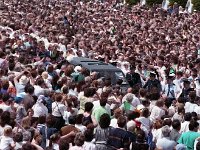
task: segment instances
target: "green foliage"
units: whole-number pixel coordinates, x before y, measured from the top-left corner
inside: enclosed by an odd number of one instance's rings
[[[194,6],[194,10],[200,11],[200,0],[192,0],[192,2]]]
[[[162,4],[163,0],[146,0],[147,4],[148,5],[152,6],[154,4]]]
[[[127,4],[131,5],[135,5],[141,1],[139,0],[125,0]]]
[[[179,4],[178,5],[182,6],[184,9],[186,5],[188,0],[170,0],[170,4],[172,4],[172,6],[175,2]],[[145,0],[147,1],[147,5],[152,6],[154,4],[162,4],[163,0]],[[193,6],[194,4],[194,9],[200,11],[200,0],[192,0]],[[141,1],[139,0],[126,0],[126,3],[132,6],[133,5],[135,5]]]
[[[183,7],[184,9],[186,5],[188,0],[170,0],[170,4],[174,4],[176,2],[178,5]]]

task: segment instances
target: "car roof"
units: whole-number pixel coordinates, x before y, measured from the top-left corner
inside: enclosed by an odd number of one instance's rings
[[[81,57],[75,57],[69,62],[72,64],[76,66],[79,65],[91,71],[99,71],[104,70],[104,71],[108,70],[117,72],[121,72],[121,69],[118,68],[110,64],[105,63],[101,61],[87,58]]]

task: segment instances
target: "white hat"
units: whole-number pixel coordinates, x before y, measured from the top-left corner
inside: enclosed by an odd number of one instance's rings
[[[74,69],[75,72],[78,72],[82,69],[81,66],[76,66]]]

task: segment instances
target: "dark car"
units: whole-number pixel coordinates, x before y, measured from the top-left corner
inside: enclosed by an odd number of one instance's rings
[[[87,69],[91,72],[97,72],[99,78],[103,78],[105,79],[110,78],[111,80],[112,85],[115,85],[120,78],[123,82],[122,83],[122,87],[123,91],[129,87],[129,85],[127,81],[123,72],[118,68],[110,64],[105,63],[101,61],[82,57],[75,57],[70,61],[70,65],[71,64],[75,66],[77,66],[79,65]]]

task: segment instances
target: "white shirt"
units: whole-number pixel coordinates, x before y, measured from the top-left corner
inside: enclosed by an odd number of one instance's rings
[[[178,87],[176,88],[182,89],[183,87],[183,85],[182,78],[177,79],[177,77],[174,81],[173,79],[173,83]]]
[[[77,98],[78,94],[75,90],[71,89],[69,89],[68,95],[75,96],[76,96]]]
[[[65,120],[65,124],[68,124],[68,118],[71,116],[76,116],[78,113],[78,109],[76,108],[72,108],[74,112],[73,113],[66,111],[64,111],[63,119]]]
[[[61,117],[64,116],[64,112],[67,111],[67,107],[63,104],[60,102],[53,102],[52,105],[52,115],[57,117]]]
[[[151,112],[150,118],[152,122],[153,120],[153,122],[157,119],[161,119],[162,116],[165,115],[165,111],[161,108],[157,107],[159,106],[154,106]]]
[[[34,89],[34,95],[38,97],[40,95],[44,95],[45,91],[45,89],[40,87],[41,86],[35,85],[34,86],[35,91]]]
[[[164,85],[163,89],[163,93],[169,98],[176,98],[176,95],[180,92],[177,88],[175,84],[169,86],[169,84],[165,84],[167,85]]]
[[[84,148],[79,146],[73,146],[68,149],[70,150],[84,150]]]
[[[11,137],[3,136],[1,138],[0,145],[0,149],[3,150],[10,150],[9,144],[10,145],[15,142],[13,140]]]
[[[198,78],[195,79],[194,83],[195,83],[195,86],[196,86],[196,94],[197,94],[197,96],[199,96],[200,97],[200,81],[197,80]],[[200,78],[200,77],[199,77]]]
[[[76,129],[77,127],[83,134],[85,132],[87,128],[81,124],[75,124]]]
[[[49,90],[52,90],[52,86],[50,81],[48,79],[44,79],[44,81],[47,86]]]
[[[46,116],[48,115],[48,110],[46,106],[42,103],[36,103],[35,106],[34,104],[32,108],[34,112],[33,117]]]
[[[200,114],[200,106],[196,106],[194,109],[194,113],[195,111],[199,116]]]
[[[185,122],[181,123],[181,126],[180,133],[183,133],[189,131],[189,126],[190,122],[188,121],[183,121]]]
[[[96,145],[95,144],[91,142],[87,142],[85,141],[83,146],[84,150],[96,150]]]
[[[2,111],[7,111],[12,112],[11,106],[4,104],[0,104],[0,109],[4,110]]]
[[[114,118],[112,120],[111,118],[110,126],[116,128],[118,127],[117,120],[118,119]]]
[[[16,96],[17,98],[19,94],[24,92],[25,85],[20,84],[19,82],[15,82],[16,92]]]
[[[185,113],[189,112],[193,112],[196,106],[197,108],[198,106],[198,105],[190,102],[186,102],[185,105],[184,109],[185,107]]]
[[[153,141],[156,142],[157,142],[157,140],[162,138],[163,137],[162,133],[161,128],[160,129],[156,129],[152,130],[153,137]]]
[[[150,126],[151,128],[152,123],[149,118],[141,117],[135,119],[140,122],[141,122],[141,128],[145,133],[147,136],[150,130]]]
[[[176,144],[176,142],[168,139],[167,137],[162,137],[164,138],[158,139],[158,140],[156,144],[156,145],[158,148],[162,148],[162,150],[174,150],[174,148]]]

